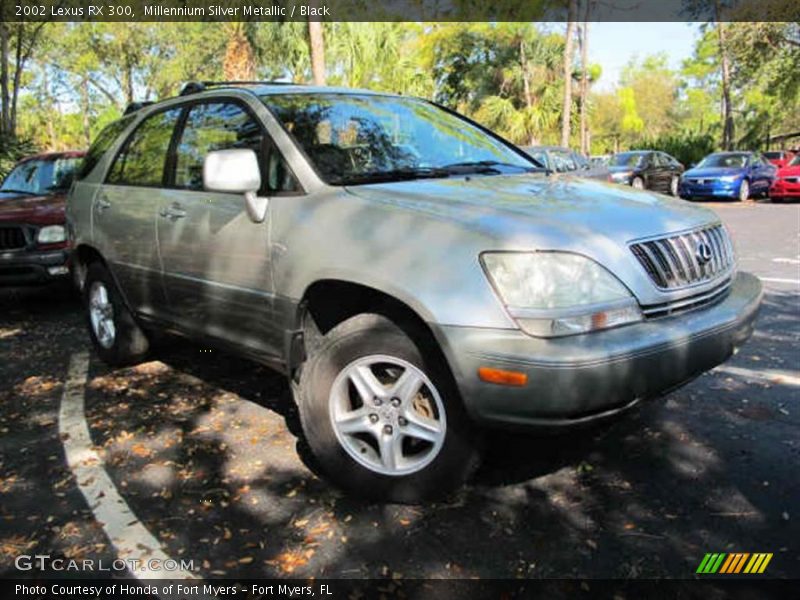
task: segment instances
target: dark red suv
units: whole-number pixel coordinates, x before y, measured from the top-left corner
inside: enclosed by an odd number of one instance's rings
[[[19,162],[3,181],[0,187],[0,286],[32,285],[52,282],[69,277],[69,257],[67,235],[65,227],[65,200],[75,172],[84,157],[84,152],[70,151],[64,152],[40,154],[26,158]]]

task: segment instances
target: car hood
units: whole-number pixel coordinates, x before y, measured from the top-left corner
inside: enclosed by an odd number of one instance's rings
[[[562,175],[530,175],[457,177],[433,180],[421,180],[349,187],[347,191],[364,199],[389,204],[398,209],[420,212],[431,218],[456,222],[463,227],[490,237],[501,247],[544,247],[565,249],[580,248],[601,240],[603,246],[611,245],[616,253],[619,244],[639,238],[680,231],[720,221],[715,213],[707,209],[662,195],[603,182]]]
[[[784,167],[778,170],[777,175],[781,177],[792,176],[800,176],[800,165],[796,166]]]
[[[613,173],[624,172],[633,172],[639,170],[639,167],[629,166],[622,166],[616,165],[618,166],[608,166],[608,170]]]
[[[66,196],[62,194],[54,194],[35,196],[0,191],[0,222],[7,222],[24,223],[40,225],[64,222],[65,200]]]
[[[685,177],[711,177],[734,176],[738,176],[744,174],[744,169],[739,168],[721,167],[708,167],[704,168],[697,168],[684,172]]]

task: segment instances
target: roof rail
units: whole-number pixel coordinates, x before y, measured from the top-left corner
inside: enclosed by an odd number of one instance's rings
[[[231,81],[191,81],[186,83],[180,92],[180,96],[188,95],[201,92],[211,87],[231,86],[242,85],[303,85],[292,82],[265,80],[233,80]]]
[[[145,107],[153,104],[153,101],[135,101],[137,102],[132,102],[128,104],[124,111],[123,116],[139,110]]]

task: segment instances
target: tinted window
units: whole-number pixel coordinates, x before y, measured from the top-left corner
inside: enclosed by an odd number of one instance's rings
[[[637,167],[646,165],[645,158],[645,154],[637,152],[624,152],[615,155],[610,159],[609,164],[610,166],[614,166]]]
[[[181,112],[182,108],[175,108],[170,110],[159,112],[148,117],[140,124],[129,138],[116,158],[108,176],[108,183],[120,185],[151,186],[162,186],[164,168],[174,127]]]
[[[778,160],[783,159],[783,152],[777,151],[767,151],[769,152],[764,152],[764,156],[769,159],[776,159]]]
[[[130,116],[111,123],[102,130],[93,143],[86,154],[75,176],[76,179],[83,179],[91,172],[117,138],[131,123],[134,117]]]
[[[0,191],[11,192],[19,192],[40,195],[66,190],[72,181],[72,177],[81,160],[80,158],[56,158],[58,159],[31,160],[25,161],[14,168],[4,181]]]
[[[263,165],[264,133],[259,124],[240,106],[232,103],[209,103],[197,105],[191,108],[177,147],[175,170],[175,186],[186,189],[203,190],[203,162],[206,155],[212,151],[236,148],[250,148],[258,154],[259,163]]]

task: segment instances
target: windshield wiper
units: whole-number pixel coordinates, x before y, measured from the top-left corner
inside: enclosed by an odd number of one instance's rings
[[[508,167],[518,169],[527,172],[537,170],[537,167],[529,167],[517,164],[491,160],[483,160],[479,161],[468,161],[453,163],[440,167],[452,173],[476,172],[481,173],[502,173],[497,167]]]
[[[405,168],[383,171],[372,171],[350,174],[337,179],[334,183],[346,185],[350,184],[371,183],[396,181],[411,180],[425,178],[434,178],[447,177],[451,174],[447,169],[430,167],[417,167],[413,168]]]
[[[38,194],[37,193],[26,190],[8,189],[4,188],[0,188],[0,193],[10,193],[25,194],[34,196]]]

